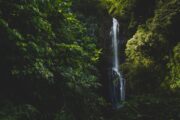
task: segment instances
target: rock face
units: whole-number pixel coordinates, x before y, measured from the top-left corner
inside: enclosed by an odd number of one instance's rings
[[[100,76],[102,87],[101,91],[102,95],[106,97],[108,100],[108,91],[109,93],[108,86],[108,79],[110,75],[109,76],[111,64],[111,58],[112,54],[111,49],[111,41],[110,32],[112,23],[112,19],[111,16],[108,15],[108,13],[105,13],[102,17],[100,21],[101,21],[99,25],[99,29],[98,42],[99,47],[102,48],[102,52],[99,63],[98,65],[99,65]]]

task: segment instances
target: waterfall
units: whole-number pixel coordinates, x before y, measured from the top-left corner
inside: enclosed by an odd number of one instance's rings
[[[113,19],[113,23],[112,28],[110,33],[112,38],[112,48],[113,56],[112,63],[112,67],[111,72],[112,70],[111,77],[111,87],[110,85],[111,92],[110,90],[111,94],[111,99],[113,107],[114,108],[120,108],[122,106],[121,102],[125,100],[125,81],[122,76],[121,72],[119,70],[119,64],[118,49],[119,49],[118,46],[119,41],[120,43],[119,38],[119,25],[118,21],[114,18]]]

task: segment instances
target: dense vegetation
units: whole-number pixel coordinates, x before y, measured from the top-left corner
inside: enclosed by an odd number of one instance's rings
[[[93,35],[96,28],[88,28],[86,21],[80,21],[75,13],[73,13],[71,9],[72,5],[72,1],[55,0],[49,1],[24,1],[4,0],[0,2],[0,50],[1,59],[0,66],[0,80],[1,96],[0,119],[3,120],[9,119],[14,120],[27,119],[48,120],[52,119],[56,120],[79,119],[86,119],[86,116],[90,116],[87,119],[95,120],[94,116],[99,116],[99,112],[96,108],[102,103],[102,98],[96,95],[97,89],[100,85],[97,79],[98,73],[97,69],[95,66],[100,54],[100,49],[97,49],[96,45],[97,41],[96,36]]]
[[[179,33],[178,28],[180,28],[180,0],[95,0],[0,0],[0,120],[176,120],[180,119],[180,50]],[[111,16],[117,18],[120,23],[120,34],[123,40],[120,53],[121,61],[121,69],[126,80],[127,101],[124,103],[124,107],[115,111],[110,108],[110,104],[107,98],[107,76],[108,58],[111,57],[109,50],[110,46],[108,37],[111,24]]]
[[[121,117],[124,119],[140,119],[144,120],[148,119],[152,120],[164,120],[171,119],[175,120],[180,119],[179,108],[179,103],[180,97],[179,93],[180,87],[180,56],[179,35],[178,29],[180,26],[179,19],[180,21],[180,1],[176,0],[150,0],[146,1],[142,0],[104,0],[103,3],[108,9],[110,14],[117,17],[121,24],[122,33],[126,40],[125,45],[125,51],[126,61],[122,65],[122,69],[127,82],[127,96],[129,96],[129,100],[126,104],[125,108],[112,115],[117,117],[113,118],[116,119]]]

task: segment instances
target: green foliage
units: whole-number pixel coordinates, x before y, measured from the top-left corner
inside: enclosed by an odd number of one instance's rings
[[[170,72],[167,77],[168,78],[166,78],[169,83],[168,84],[171,89],[176,90],[180,88],[180,43],[179,43],[174,47],[173,51],[173,55],[170,60],[170,61],[167,65],[167,67],[171,70],[169,70]]]
[[[101,0],[102,4],[105,5],[105,6],[108,10],[110,14],[114,15],[123,16],[128,13],[131,9],[133,4],[134,4],[135,0],[117,0],[119,1],[115,0]]]
[[[148,120],[146,119],[155,120],[168,119],[179,120],[179,81],[180,80],[179,75],[179,62],[179,29],[180,25],[178,21],[180,21],[180,1],[178,0],[101,0],[102,5],[106,7],[106,8],[112,16],[117,18],[120,24],[120,30],[122,39],[124,39],[127,41],[121,46],[126,46],[125,50],[126,58],[125,62],[121,65],[121,69],[126,80],[126,93],[128,101],[123,108],[118,111],[113,112],[111,117],[106,119],[111,119],[116,120],[120,119],[125,120]],[[148,96],[149,93],[154,95],[158,94],[159,97]],[[168,93],[167,97],[162,96],[164,95],[157,93]],[[144,95],[136,98],[137,95]]]
[[[131,98],[131,95],[144,94],[158,92],[165,89],[169,91],[179,92],[180,84],[180,49],[179,38],[180,4],[179,0],[119,0],[103,0],[99,1],[95,0],[0,0],[0,101],[0,119],[5,120],[61,120],[103,120],[103,114],[101,110],[107,103],[99,93],[101,85],[99,80],[99,76],[106,76],[104,73],[100,75],[97,68],[97,64],[102,51],[96,46],[103,46],[108,43],[102,43],[106,40],[100,40],[104,30],[100,30],[100,28],[105,28],[100,20],[104,19],[107,15],[104,7],[108,10],[109,14],[116,17],[120,21],[121,33],[127,41],[125,50],[126,58],[125,62],[122,66],[124,76],[127,81],[127,93]],[[137,97],[125,103],[123,108],[112,115],[110,119],[140,120],[151,119],[179,119],[179,100],[178,95],[175,97],[170,96],[166,97],[160,96],[160,98],[145,95]],[[102,63],[101,66],[105,71],[107,66]],[[110,56],[104,56],[105,59]],[[105,81],[100,82],[105,84]]]
[[[131,100],[126,101],[123,108],[119,110],[114,112],[111,114],[111,118],[107,119],[108,120],[119,120],[120,117],[123,120],[160,120],[167,119],[178,120],[180,117],[180,115],[178,111],[180,110],[179,107],[179,98],[171,97],[170,97],[166,95],[166,97],[164,96],[159,97],[159,96],[150,95],[147,95],[143,96],[137,96],[133,98],[131,98]]]
[[[42,118],[49,120],[50,119],[70,119],[85,120],[83,119],[92,120],[99,119],[100,114],[100,97],[96,94],[100,85],[97,78],[98,74],[97,68],[95,66],[99,59],[99,56],[101,52],[96,46],[97,40],[96,36],[91,36],[88,32],[89,28],[86,28],[86,21],[81,22],[71,10],[72,4],[71,0],[63,1],[65,0],[46,0],[40,1],[36,0],[32,1],[16,1],[9,0],[5,1],[0,1],[0,39],[1,37],[0,46],[0,84],[2,96],[3,99],[12,99],[13,102],[19,100],[23,103],[31,103],[27,106],[34,106],[41,112]],[[3,119],[11,119],[16,120],[16,115],[19,114],[18,110],[13,110],[12,115],[5,113]],[[27,117],[17,119],[39,119],[27,112]],[[22,111],[26,112],[26,108],[22,108]],[[62,112],[63,108],[68,112]],[[12,109],[16,109],[17,108],[13,106]],[[81,112],[77,112],[77,107],[78,109]],[[1,112],[5,112],[4,108]],[[19,116],[24,116],[25,113]],[[33,118],[27,118],[29,116]]]
[[[174,0],[174,1],[165,2],[164,4],[160,3],[159,4],[158,8],[156,9],[154,17],[147,20],[146,24],[144,24],[138,27],[136,32],[133,36],[133,37],[128,40],[126,47],[126,53],[127,59],[125,65],[124,63],[124,67],[126,70],[127,74],[126,76],[132,86],[133,82],[135,86],[132,89],[137,85],[136,83],[140,84],[141,83],[146,83],[150,85],[148,88],[159,89],[160,86],[164,86],[165,89],[169,86],[176,88],[175,86],[178,86],[178,75],[179,77],[178,67],[179,61],[177,62],[171,62],[175,59],[180,59],[178,58],[174,58],[174,54],[175,55],[177,56],[178,52],[178,47],[179,46],[175,47],[178,43],[178,39],[177,26],[180,26],[177,22],[179,18],[179,17],[176,16],[180,13],[179,8],[177,5],[180,4],[178,1]],[[141,92],[143,92],[144,87],[143,86]],[[172,76],[176,76],[177,77],[172,77]],[[169,81],[169,83],[167,82],[165,81]],[[145,73],[143,72],[148,71]]]
[[[146,52],[147,50],[148,52],[148,47],[153,46],[151,42],[150,44],[149,38],[153,37],[152,36],[152,33],[148,33],[148,31],[143,28],[139,28],[135,35],[129,40],[127,44],[126,55],[128,56],[128,60],[134,62],[132,63],[146,66],[150,66],[153,62],[150,57],[145,54]],[[149,46],[146,45],[148,44]]]
[[[154,15],[154,10],[156,7],[157,0],[150,0],[146,1],[142,0],[101,0],[101,4],[108,10],[111,15],[116,17],[121,23],[121,30],[123,31],[123,35],[126,39],[130,39],[136,31],[138,26],[138,25],[142,25],[142,24],[146,23],[147,20]]]
[[[71,114],[66,111],[61,111],[61,112],[56,114],[55,120],[74,120],[74,118]]]
[[[18,105],[16,106],[11,103],[4,103],[4,105],[1,105],[0,114],[0,119],[3,120],[37,120],[41,119],[41,116],[39,111],[33,106],[28,104],[22,105]]]

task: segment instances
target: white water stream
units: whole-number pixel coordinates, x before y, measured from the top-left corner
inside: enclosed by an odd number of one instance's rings
[[[113,19],[113,25],[111,31],[112,40],[113,54],[113,59],[112,64],[113,62],[112,71],[112,88],[111,86],[112,90],[111,92],[112,96],[111,94],[112,103],[115,108],[119,108],[121,105],[121,103],[120,102],[125,100],[125,81],[122,76],[121,72],[119,70],[119,59],[118,55],[119,45],[118,46],[119,41],[118,37],[119,33],[119,25],[118,21],[114,18]]]

